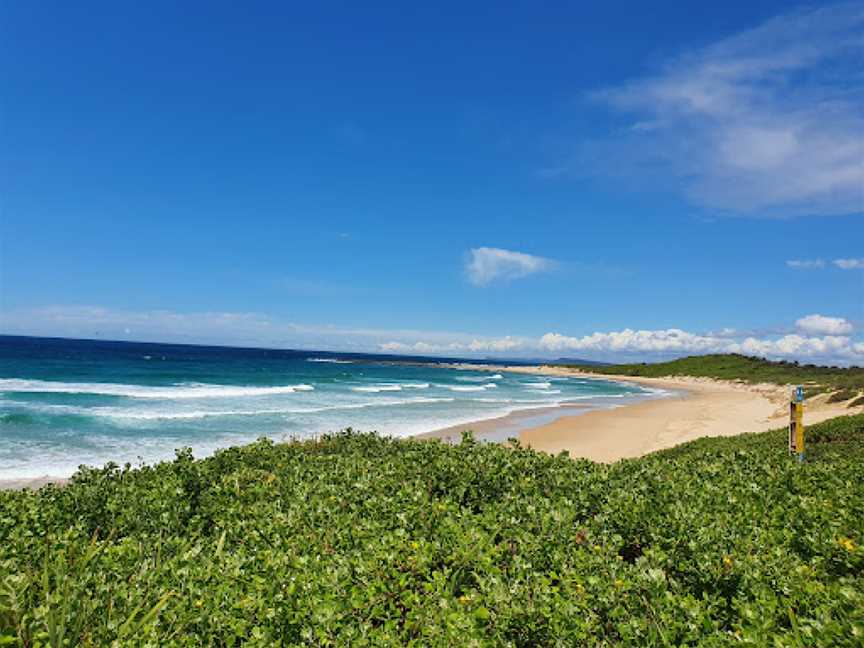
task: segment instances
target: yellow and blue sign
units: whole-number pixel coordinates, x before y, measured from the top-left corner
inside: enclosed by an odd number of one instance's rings
[[[789,446],[789,450],[790,454],[797,454],[799,461],[803,461],[805,445],[804,436],[803,409],[804,393],[803,386],[797,386],[795,390],[793,399],[790,403]]]

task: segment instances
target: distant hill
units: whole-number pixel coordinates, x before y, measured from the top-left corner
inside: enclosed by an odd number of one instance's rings
[[[599,366],[608,366],[610,363],[598,361],[572,358],[559,358],[552,361],[546,361],[547,364],[562,364],[575,365],[590,366],[594,367]]]

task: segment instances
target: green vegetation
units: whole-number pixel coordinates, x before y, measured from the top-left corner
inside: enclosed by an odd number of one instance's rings
[[[565,365],[599,374],[643,376],[648,377],[685,376],[703,377],[752,383],[799,384],[806,385],[809,394],[840,390],[850,391],[854,394],[864,390],[864,367],[839,368],[784,361],[770,361],[762,358],[733,354],[716,354],[700,356],[691,356],[667,362],[606,365]]]
[[[848,401],[858,396],[858,391],[851,389],[843,389],[838,391],[831,393],[826,400],[827,403],[835,403]]]
[[[823,646],[860,645],[864,636],[864,415],[831,420],[808,429],[808,461],[801,465],[786,455],[785,431],[697,441],[664,452],[607,466],[465,440],[458,446],[347,432],[311,442],[278,444],[262,441],[197,461],[185,450],[174,461],[143,468],[81,469],[67,487],[0,493],[0,645],[47,646],[355,645],[538,646],[582,645]]]

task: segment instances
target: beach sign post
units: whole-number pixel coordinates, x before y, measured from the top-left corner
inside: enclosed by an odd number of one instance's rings
[[[803,412],[804,391],[802,386],[796,386],[793,398],[790,402],[789,445],[789,454],[797,454],[799,463],[804,461],[804,435]]]

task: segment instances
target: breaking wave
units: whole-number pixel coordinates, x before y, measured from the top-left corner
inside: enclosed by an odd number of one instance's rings
[[[76,383],[15,379],[0,379],[0,392],[13,393],[56,393],[104,395],[143,399],[185,399],[263,396],[294,393],[300,391],[312,391],[315,387],[305,384],[274,386],[219,385],[199,383],[185,383],[169,386],[149,386],[107,383]]]

